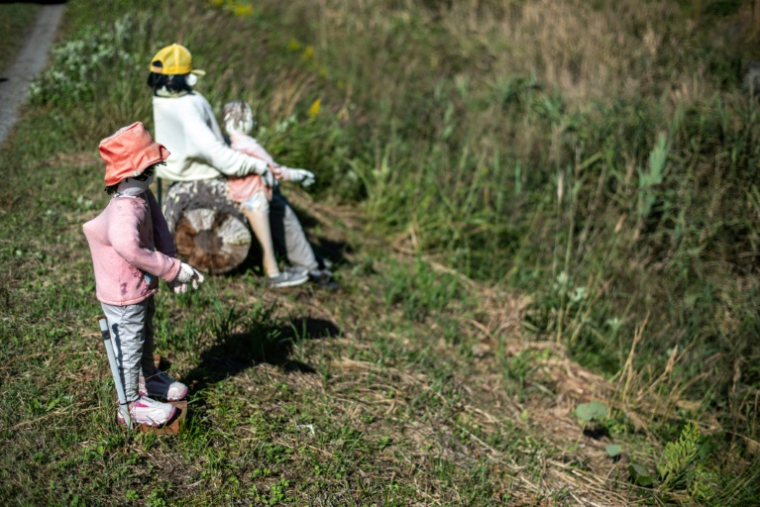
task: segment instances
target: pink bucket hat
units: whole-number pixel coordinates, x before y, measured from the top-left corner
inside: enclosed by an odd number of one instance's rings
[[[123,128],[100,142],[99,147],[100,156],[106,162],[105,177],[105,185],[109,186],[117,184],[125,178],[138,176],[147,168],[159,162],[166,160],[170,154],[167,148],[156,142],[141,122],[137,122]]]

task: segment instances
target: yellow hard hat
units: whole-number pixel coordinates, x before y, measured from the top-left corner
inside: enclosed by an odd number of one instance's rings
[[[183,46],[176,43],[163,48],[151,59],[150,71],[156,73],[168,75],[179,75],[191,73],[198,75],[205,75],[205,71],[198,69],[193,69],[191,53]]]

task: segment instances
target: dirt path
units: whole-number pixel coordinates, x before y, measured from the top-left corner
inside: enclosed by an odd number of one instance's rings
[[[4,143],[6,137],[17,118],[17,112],[20,105],[24,102],[29,84],[34,78],[45,66],[49,49],[54,39],[65,8],[64,3],[55,5],[41,5],[37,17],[27,36],[26,40],[14,63],[4,74],[0,83],[0,146]]]

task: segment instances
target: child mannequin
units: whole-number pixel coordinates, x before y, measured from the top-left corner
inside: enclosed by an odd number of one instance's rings
[[[263,264],[270,286],[283,287],[301,284],[308,280],[308,271],[314,267],[310,265],[297,267],[281,273],[275,259],[269,213],[270,205],[273,195],[272,188],[266,186],[259,175],[251,174],[243,177],[229,177],[230,194],[233,200],[241,203],[244,211],[261,245],[263,254]],[[267,151],[253,138],[248,135],[255,124],[251,110],[247,103],[240,101],[225,104],[223,112],[223,122],[233,149],[251,157],[265,161],[269,164],[276,179],[287,181],[299,181],[306,187],[314,182],[314,174],[304,169],[292,169],[276,164]],[[301,250],[309,249],[306,255],[314,256],[304,236],[303,241],[307,246],[299,245]]]
[[[100,142],[99,151],[106,164],[105,178],[106,192],[113,196],[105,210],[95,219],[82,225],[91,251],[96,281],[96,295],[106,315],[132,420],[136,423],[154,426],[165,424],[175,415],[175,409],[171,404],[155,401],[147,396],[159,397],[172,401],[185,398],[188,386],[174,380],[153,366],[153,333],[152,320],[155,310],[153,296],[157,290],[158,278],[164,279],[175,292],[185,292],[190,287],[196,289],[204,277],[190,266],[176,259],[174,243],[157,203],[149,188],[156,167],[170,155],[165,147],[155,142],[142,123],[136,122]]]

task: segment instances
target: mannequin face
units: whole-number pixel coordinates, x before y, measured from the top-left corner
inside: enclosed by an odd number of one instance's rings
[[[146,185],[146,188],[150,186],[154,180],[155,174],[155,166],[150,166],[143,171],[139,176],[134,177],[134,179]]]
[[[139,176],[126,178],[119,183],[117,190],[119,194],[135,195],[146,191],[154,179],[154,173],[155,171],[153,166],[146,168]]]

